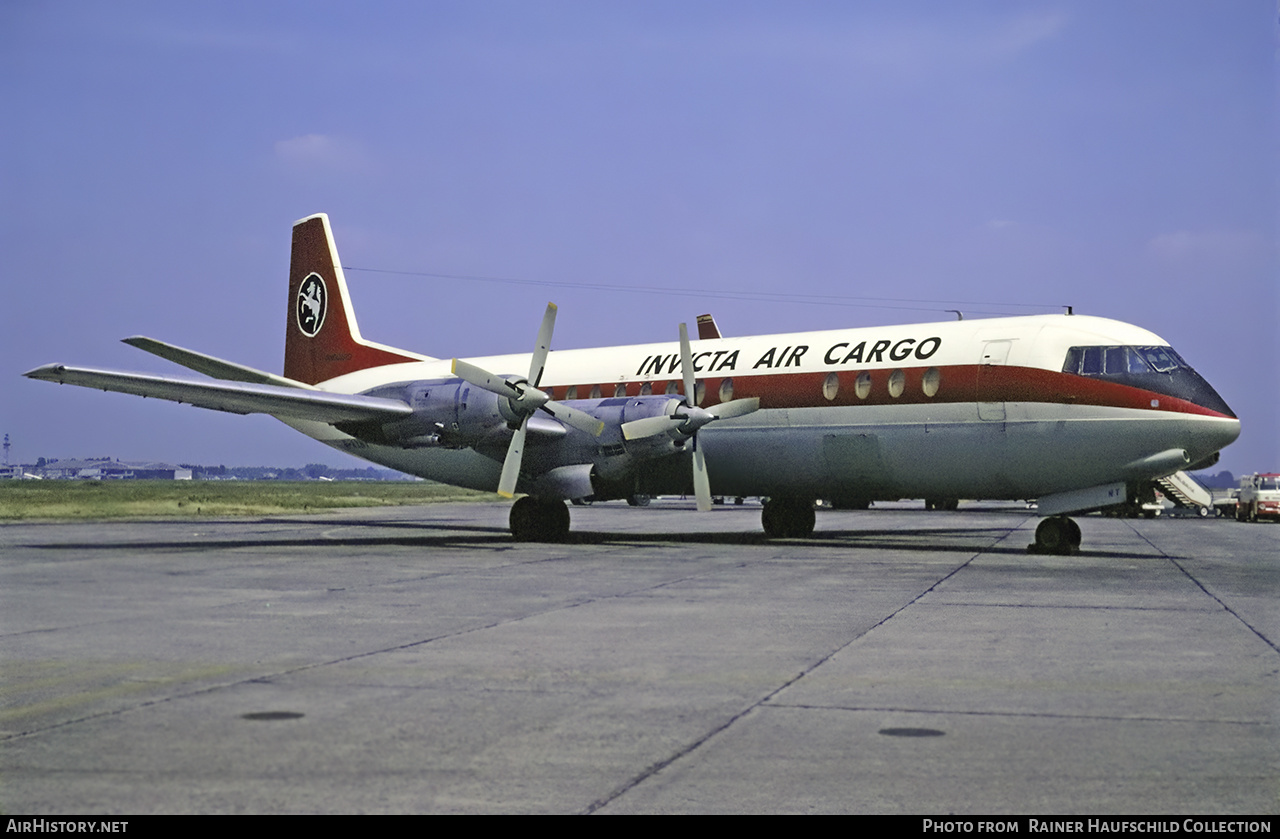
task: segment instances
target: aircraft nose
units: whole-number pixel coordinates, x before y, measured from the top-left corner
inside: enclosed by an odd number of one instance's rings
[[[1241,430],[1241,425],[1239,419],[1232,417],[1221,417],[1200,423],[1194,436],[1195,458],[1197,460],[1210,456],[1224,448],[1238,438]]]

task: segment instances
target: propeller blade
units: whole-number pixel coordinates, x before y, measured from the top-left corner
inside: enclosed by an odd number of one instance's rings
[[[558,420],[572,427],[596,437],[600,436],[604,429],[606,423],[585,412],[562,403],[554,401],[548,401],[541,408]]]
[[[716,419],[726,419],[746,415],[759,409],[759,397],[750,397],[716,405],[706,410]]]
[[[683,417],[672,417],[660,415],[622,423],[621,428],[625,440],[636,440],[659,435],[679,428],[684,422]]]
[[[621,429],[625,440],[635,440],[679,430],[686,434],[692,434],[705,425],[715,420],[733,418],[751,413],[759,409],[759,398],[751,397],[720,404],[709,409],[693,408],[683,404],[676,407],[674,415],[662,415],[640,419],[622,424]]]
[[[526,414],[544,406],[550,399],[548,394],[517,378],[514,382],[510,379],[486,371],[476,366],[455,358],[452,365],[452,373],[473,385],[510,399],[513,404],[513,410]]]
[[[697,508],[701,512],[711,511],[713,505],[708,473],[706,469],[705,456],[695,437],[693,455],[693,478]]]
[[[557,306],[549,302],[537,336],[535,348],[531,358],[528,380],[535,388],[539,386],[545,368],[545,364],[552,338],[557,311]]]
[[[514,386],[504,377],[498,376],[455,357],[452,361],[452,374],[473,385],[505,397],[518,400],[522,395],[522,391]]]
[[[510,498],[514,496],[519,477],[528,421],[527,416],[514,434],[505,458],[497,491],[499,495],[505,498]]]
[[[681,360],[685,401],[688,406],[696,406],[696,385],[693,366],[691,347],[686,324],[682,323],[679,325]]]

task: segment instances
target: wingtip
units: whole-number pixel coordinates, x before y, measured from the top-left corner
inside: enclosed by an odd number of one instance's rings
[[[40,380],[56,380],[61,373],[65,370],[65,365],[57,364],[45,364],[23,373],[23,377]]]

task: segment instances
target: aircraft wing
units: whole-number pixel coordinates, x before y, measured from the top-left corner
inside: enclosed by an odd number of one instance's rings
[[[238,364],[143,336],[133,336],[121,340],[125,343],[216,379],[273,385],[314,390],[314,386]]]
[[[269,384],[195,380],[50,364],[25,372],[24,377],[167,400],[209,409],[239,414],[259,413],[329,423],[374,420],[388,422],[411,415],[414,410],[406,403],[396,399],[336,393]]]

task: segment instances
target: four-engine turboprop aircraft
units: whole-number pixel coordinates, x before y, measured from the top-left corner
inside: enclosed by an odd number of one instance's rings
[[[570,529],[566,500],[694,492],[700,509],[710,509],[712,495],[763,496],[763,529],[772,537],[803,537],[813,532],[815,499],[832,499],[837,506],[864,507],[873,499],[1039,499],[1038,550],[1068,552],[1080,544],[1080,527],[1065,515],[1119,504],[1140,482],[1214,462],[1218,451],[1239,436],[1239,421],[1218,394],[1157,335],[1122,322],[1073,314],[1004,318],[690,341],[682,324],[678,342],[550,352],[556,308],[549,305],[531,354],[442,360],[370,342],[360,336],[327,217],[321,213],[294,224],[283,377],[143,337],[125,342],[216,379],[177,378],[55,365],[30,370],[27,377],[165,399],[233,413],[265,413],[334,448],[419,477],[520,497],[511,509],[510,527],[517,540],[561,540]]]

